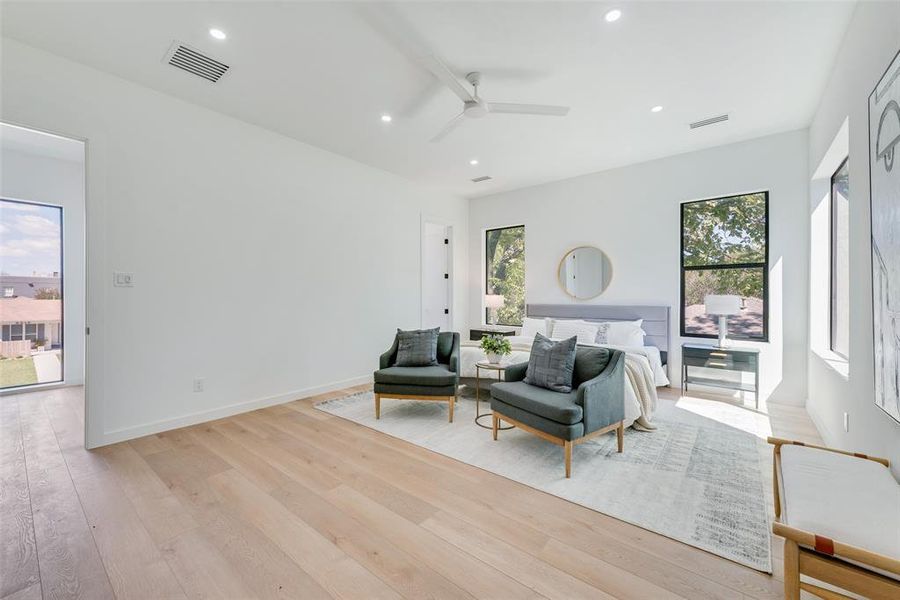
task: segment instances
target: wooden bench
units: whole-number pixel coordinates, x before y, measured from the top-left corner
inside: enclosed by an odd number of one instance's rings
[[[772,437],[767,440],[774,445],[774,494],[776,519],[773,525],[773,533],[784,538],[784,565],[785,599],[799,600],[801,589],[826,600],[852,598],[844,594],[801,580],[801,574],[851,593],[874,599],[900,599],[900,485],[891,474],[889,460]]]

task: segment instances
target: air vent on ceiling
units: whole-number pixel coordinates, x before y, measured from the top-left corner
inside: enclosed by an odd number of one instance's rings
[[[690,123],[690,128],[694,129],[722,122],[729,120],[729,114],[723,114],[721,115],[702,120],[696,122]]]
[[[472,182],[477,183],[492,180],[492,176],[482,176],[471,179]]]
[[[181,42],[175,41],[165,56],[163,62],[215,83],[229,70],[230,66],[203,54]]]

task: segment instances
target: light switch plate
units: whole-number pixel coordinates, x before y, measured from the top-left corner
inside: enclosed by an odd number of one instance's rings
[[[119,287],[134,287],[134,274],[126,272],[114,272],[114,286]]]

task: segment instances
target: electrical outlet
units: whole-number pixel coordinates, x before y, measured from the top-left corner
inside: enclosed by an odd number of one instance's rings
[[[849,432],[849,413],[844,411],[843,416],[843,427],[845,432]]]
[[[202,378],[195,378],[193,382],[193,392],[204,392],[204,386],[205,380]]]
[[[114,272],[114,286],[119,287],[134,287],[134,274],[126,272]]]

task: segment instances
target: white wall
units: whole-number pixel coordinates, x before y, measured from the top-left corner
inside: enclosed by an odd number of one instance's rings
[[[596,245],[609,255],[614,276],[606,292],[589,303],[604,304],[651,304],[672,306],[672,350],[670,354],[670,376],[676,386],[680,378],[680,342],[678,335],[680,280],[680,202],[762,190],[770,191],[770,342],[753,344],[761,349],[763,396],[775,401],[802,404],[806,396],[807,281],[806,198],[808,193],[806,156],[807,136],[803,130],[677,156],[470,201],[470,267],[471,289],[469,315],[479,320],[483,282],[483,238],[485,228],[524,223],[526,243],[526,303],[573,303],[557,284],[557,265],[564,253],[579,245]]]
[[[809,395],[807,407],[827,444],[892,459],[895,472],[900,476],[900,426],[874,405],[874,369],[872,329],[868,138],[868,97],[884,71],[900,48],[900,2],[863,2],[858,4],[838,55],[832,74],[810,128],[809,143],[809,176],[812,181],[809,214],[816,221],[816,210],[826,202],[827,187],[822,180],[838,165],[833,162],[846,156],[849,141],[850,189],[850,340],[849,365],[835,364],[816,342],[827,337],[827,311],[822,310],[821,295],[829,292],[821,286],[811,286],[811,345],[809,349]],[[849,433],[843,430],[843,412],[850,415]],[[841,133],[842,127],[847,127],[847,133]]]
[[[98,445],[241,411],[370,378],[379,354],[391,343],[395,327],[417,327],[420,319],[420,214],[444,218],[456,231],[456,290],[465,289],[467,202],[416,185],[398,177],[6,39],[2,46],[2,119],[87,139],[88,362],[88,445]],[[113,271],[134,272],[135,288],[112,288]],[[468,321],[462,296],[454,304],[457,328]],[[205,377],[205,393],[192,393],[193,377]]]
[[[64,363],[63,379],[66,384],[78,385],[84,382],[85,295],[84,232],[85,201],[84,196],[84,167],[81,163],[12,150],[3,145],[0,139],[0,195],[9,198],[63,206],[63,233]]]

